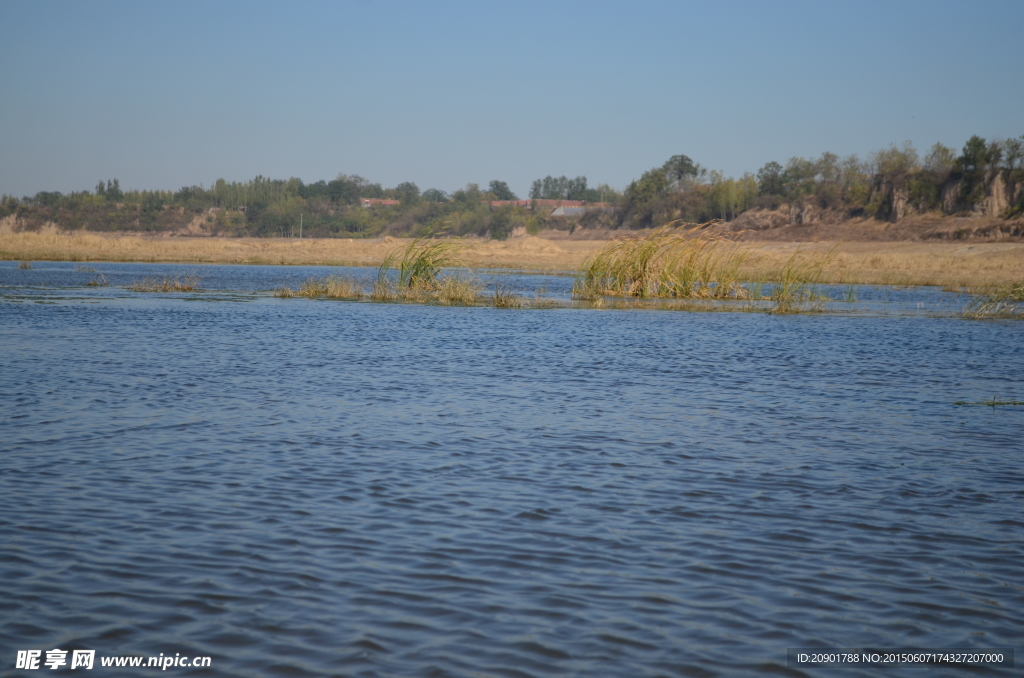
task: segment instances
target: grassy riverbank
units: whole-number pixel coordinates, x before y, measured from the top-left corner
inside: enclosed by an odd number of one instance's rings
[[[931,285],[980,291],[1024,279],[1024,243],[874,242],[828,243],[747,242],[742,244],[745,254],[735,274],[739,281],[775,281],[783,279],[794,258],[810,262],[832,252],[818,282],[841,284]],[[409,239],[305,239],[109,236],[86,233],[21,233],[0,233],[0,259],[19,261],[114,261],[287,265],[379,266],[392,252],[411,243]],[[536,272],[577,271],[587,259],[609,243],[605,240],[547,240],[540,236],[504,240],[460,239],[459,261],[471,268],[504,268]]]

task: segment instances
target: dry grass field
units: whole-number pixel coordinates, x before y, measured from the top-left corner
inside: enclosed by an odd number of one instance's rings
[[[980,291],[1024,279],[1024,242],[953,243],[949,242],[798,242],[743,242],[744,255],[738,278],[747,281],[777,281],[795,253],[797,260],[811,262],[828,256],[820,281],[847,284],[931,285]],[[19,261],[113,261],[288,265],[378,266],[391,254],[412,242],[407,239],[287,239],[135,236],[50,232],[0,232],[0,259]],[[607,240],[550,240],[540,236],[506,240],[458,239],[458,259],[465,267],[497,268],[542,272],[575,272],[592,255],[608,244]]]

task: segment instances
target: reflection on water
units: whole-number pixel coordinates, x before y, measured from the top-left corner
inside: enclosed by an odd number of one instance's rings
[[[274,299],[264,292],[323,270],[203,266],[201,295],[136,294],[117,287],[164,269],[150,265],[89,264],[110,278],[111,288],[86,288],[91,273],[43,262],[33,269],[0,268],[0,395],[5,405],[0,431],[0,645],[8,668],[16,649],[84,648],[106,655],[177,653],[214,657],[206,676],[535,676],[748,675],[785,671],[786,647],[1004,647],[1017,645],[1024,625],[1023,408],[962,407],[956,401],[1024,400],[1024,324],[925,317],[789,316],[564,310],[521,311]],[[566,278],[523,276],[516,285],[566,295]]]

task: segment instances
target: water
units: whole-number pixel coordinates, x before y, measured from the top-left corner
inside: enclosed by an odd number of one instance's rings
[[[652,676],[835,675],[836,669],[786,670],[786,647],[1013,647],[1024,629],[1024,407],[955,406],[957,401],[1024,400],[1024,324],[885,314],[804,316],[564,309],[530,311],[277,299],[266,294],[296,269],[198,266],[208,293],[142,294],[65,282],[74,266],[48,264],[26,271],[0,268],[0,387],[0,674],[27,675],[12,669],[16,649],[96,649],[98,655],[208,655],[213,665],[195,676]],[[128,278],[167,268],[100,263],[96,269]],[[889,670],[886,675],[963,675],[959,669]],[[1019,675],[1019,669],[981,669],[980,675]],[[844,675],[878,675],[877,669],[853,669]]]
[[[368,294],[377,276],[377,269],[315,266],[223,266],[175,264],[34,262],[31,269],[19,269],[17,262],[0,262],[0,299],[10,302],[31,301],[42,303],[104,299],[139,299],[138,294],[125,289],[136,281],[190,278],[198,281],[201,294],[185,293],[185,298],[200,300],[225,299],[244,301],[271,294],[282,286],[297,290],[308,278],[340,275],[360,282]],[[811,304],[815,310],[844,315],[885,315],[939,317],[960,317],[971,296],[947,293],[936,287],[916,287],[821,285],[812,289],[821,300]],[[481,283],[484,296],[492,294],[497,286],[530,299],[541,299],[558,306],[590,306],[572,301],[573,276],[567,275],[526,274],[497,270],[458,271],[475,278]],[[760,307],[766,310],[772,303],[740,301],[715,303],[721,307]],[[678,300],[609,300],[612,305],[671,303]],[[758,293],[769,297],[773,286],[765,284]]]

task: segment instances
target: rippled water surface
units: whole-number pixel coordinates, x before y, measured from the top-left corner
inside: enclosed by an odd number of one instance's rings
[[[162,295],[83,287],[92,274],[52,263],[21,272],[8,262],[0,276],[0,626],[1,674],[12,669],[15,649],[89,648],[101,655],[209,654],[215,676],[726,676],[801,672],[786,669],[786,647],[1020,647],[1024,618],[1024,408],[954,404],[993,399],[1024,400],[1024,323],[878,315],[772,316],[761,314],[558,309],[528,311],[278,299],[259,293],[307,275],[291,268],[204,267],[204,295]],[[91,265],[127,280],[153,271]],[[516,283],[558,291],[565,278]],[[1019,665],[982,673],[1019,676]],[[962,675],[930,668],[906,675]],[[250,282],[210,284],[218,275]]]

